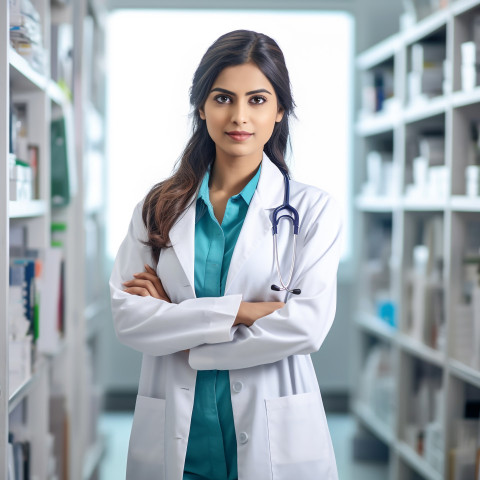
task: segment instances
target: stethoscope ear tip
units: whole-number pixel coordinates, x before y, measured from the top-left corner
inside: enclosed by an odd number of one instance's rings
[[[282,289],[276,285],[271,285],[271,289],[275,291],[281,291]]]

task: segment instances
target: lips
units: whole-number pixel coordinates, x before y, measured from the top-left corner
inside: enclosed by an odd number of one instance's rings
[[[232,131],[230,132],[226,132],[228,136],[237,141],[244,141],[250,138],[253,134],[248,132],[242,131]]]

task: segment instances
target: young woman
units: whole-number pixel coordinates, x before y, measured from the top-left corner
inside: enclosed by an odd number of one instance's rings
[[[118,252],[110,282],[115,329],[120,341],[144,354],[129,448],[127,480],[271,480],[337,480],[335,460],[319,389],[309,354],[318,350],[333,322],[336,303],[336,276],[339,257],[340,209],[327,193],[311,186],[287,180],[288,170],[284,157],[289,137],[288,118],[294,107],[284,56],[275,41],[263,34],[240,30],[223,35],[207,51],[195,73],[190,96],[193,113],[193,134],[172,177],[154,186],[134,212],[127,235]],[[289,218],[280,219],[275,243],[271,228],[276,207],[283,204],[289,186],[289,202],[299,213],[299,230],[294,243],[294,229]],[[292,210],[283,210],[279,215],[296,216]]]

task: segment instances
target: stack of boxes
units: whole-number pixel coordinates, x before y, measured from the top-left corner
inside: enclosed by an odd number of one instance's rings
[[[440,95],[444,92],[445,85],[444,84],[444,65],[446,54],[446,47],[444,43],[433,42],[431,43],[424,42],[412,45],[411,50],[411,70],[408,74],[408,83],[409,101],[412,103]]]
[[[419,155],[412,160],[412,175],[413,183],[406,186],[406,197],[422,199],[426,198],[433,199],[443,199],[447,197],[448,193],[448,171],[444,161],[444,148],[445,140],[443,134],[424,134],[418,139]]]
[[[474,15],[472,23],[473,36],[471,41],[466,42],[461,45],[461,50],[462,66],[461,71],[462,89],[466,91],[471,90],[480,84],[480,50],[479,52],[480,44],[480,15]]]

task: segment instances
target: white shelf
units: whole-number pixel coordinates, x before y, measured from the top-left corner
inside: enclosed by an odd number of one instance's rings
[[[401,115],[394,111],[390,112],[379,112],[370,116],[364,116],[358,120],[356,129],[358,134],[364,136],[371,136],[391,131],[397,126],[401,120]]]
[[[460,15],[478,6],[478,1],[476,0],[459,0],[452,3],[451,4],[451,9],[453,14],[456,15]]]
[[[95,394],[93,369],[97,371],[100,356],[85,340],[85,320],[83,316],[85,292],[85,244],[82,234],[83,230],[85,193],[81,190],[65,208],[53,209],[50,201],[51,191],[51,121],[60,109],[69,108],[78,128],[66,139],[75,164],[84,174],[88,185],[91,174],[85,161],[86,127],[92,125],[91,117],[87,120],[85,108],[91,100],[87,97],[91,92],[86,86],[103,81],[104,77],[96,67],[104,54],[103,30],[94,27],[94,36],[93,61],[85,55],[83,38],[85,34],[86,17],[92,12],[86,3],[94,0],[75,0],[73,8],[64,9],[49,0],[33,1],[39,16],[43,46],[48,47],[57,43],[52,37],[51,20],[67,23],[76,40],[72,45],[75,60],[70,73],[78,88],[73,99],[51,78],[47,65],[39,72],[11,47],[8,40],[10,28],[8,2],[0,2],[0,32],[5,41],[0,43],[1,74],[0,89],[0,112],[4,121],[1,135],[0,162],[5,168],[5,175],[0,175],[0,183],[2,219],[0,223],[0,244],[4,246],[0,270],[8,272],[8,265],[11,257],[9,232],[12,226],[25,227],[27,245],[41,254],[51,245],[51,219],[68,224],[68,229],[64,234],[64,335],[48,354],[33,350],[33,374],[9,395],[10,352],[13,347],[9,340],[9,282],[7,274],[0,283],[0,400],[0,477],[6,479],[8,466],[7,432],[22,429],[31,441],[30,468],[40,480],[50,478],[45,454],[45,440],[49,432],[50,399],[57,394],[64,398],[70,427],[65,439],[68,445],[68,462],[66,476],[72,480],[82,480],[83,469],[94,471],[104,451],[104,442],[100,442],[87,453],[87,447],[94,419],[89,412],[90,393]],[[41,199],[26,201],[10,201],[7,170],[9,151],[9,109],[13,102],[25,102],[27,110],[28,143],[38,146],[41,156],[37,176]],[[102,154],[99,163],[103,167],[105,138],[104,116],[101,111],[94,120],[98,133],[96,146]],[[26,416],[16,419],[10,415],[13,410],[25,407]],[[104,278],[104,262],[97,262],[97,270],[91,274]],[[102,217],[98,215],[99,240],[103,243],[104,231]],[[93,4],[97,17],[101,22],[101,0]],[[52,52],[45,49],[46,65]],[[87,357],[92,360],[88,362],[76,361]],[[44,319],[40,316],[40,332]],[[105,172],[102,167],[100,182]]]
[[[43,200],[34,200],[30,201],[9,201],[9,218],[19,218],[38,217],[42,216],[46,214],[48,209],[47,202]]]
[[[468,91],[457,91],[452,94],[452,107],[457,108],[470,105],[475,104],[480,102],[480,87],[476,87],[475,89]]]
[[[380,213],[385,212],[387,213],[396,210],[400,205],[399,199],[392,197],[383,197],[379,196],[375,197],[371,196],[369,197],[360,195],[356,198],[355,203],[357,209],[366,212],[376,212]]]
[[[11,413],[15,408],[24,398],[28,396],[31,391],[35,386],[41,375],[44,375],[47,364],[44,358],[40,358],[38,362],[34,365],[34,370],[31,377],[25,380],[23,384],[20,386],[13,392],[9,396],[9,413]]]
[[[457,360],[453,359],[449,359],[448,363],[451,373],[455,376],[465,381],[470,384],[480,388],[480,371],[473,368]]]
[[[408,105],[404,114],[404,119],[406,123],[412,123],[445,113],[449,105],[449,98],[445,96],[439,96],[422,100],[420,99]]]
[[[421,456],[412,449],[408,444],[403,441],[400,441],[397,446],[398,451],[401,456],[410,466],[424,477],[429,480],[442,480],[443,476],[438,472]]]
[[[388,445],[390,446],[394,444],[394,436],[391,427],[377,417],[371,409],[371,408],[358,401],[353,404],[353,410],[357,417],[367,426],[371,429],[376,436],[377,436]]]
[[[52,80],[49,80],[47,86],[46,92],[50,99],[57,104],[61,106],[68,103],[69,101],[67,97],[64,92],[57,83]]]
[[[448,91],[434,98],[423,96],[409,103],[408,93],[411,47],[415,43],[436,38],[446,45],[453,84],[458,85],[460,72],[454,70],[462,64],[460,43],[472,39],[469,25],[474,12],[480,14],[480,0],[452,0],[447,7],[432,14],[405,30],[373,47],[358,57],[356,66],[362,71],[371,69],[388,59],[393,58],[395,89],[401,96],[396,118],[386,115],[359,118],[356,128],[360,141],[359,175],[366,178],[367,169],[366,154],[371,151],[389,151],[399,167],[400,183],[404,185],[411,181],[412,158],[419,153],[418,138],[425,133],[436,130],[442,131],[445,139],[445,160],[450,190],[444,197],[410,196],[403,194],[398,198],[370,198],[360,195],[355,198],[355,205],[360,224],[367,234],[369,228],[377,229],[378,233],[359,238],[359,264],[363,264],[382,234],[385,238],[386,255],[396,266],[389,276],[391,292],[398,307],[398,330],[390,327],[374,316],[361,313],[363,302],[356,308],[355,323],[360,346],[355,363],[359,379],[376,337],[390,346],[394,357],[393,377],[394,403],[400,407],[395,410],[395,425],[404,425],[410,412],[408,406],[415,388],[421,378],[432,376],[443,383],[440,401],[444,406],[440,421],[445,437],[442,449],[442,467],[449,468],[449,450],[455,446],[452,420],[461,416],[465,403],[480,392],[480,369],[474,369],[452,357],[450,353],[454,350],[455,320],[452,307],[462,288],[462,257],[470,235],[467,222],[480,220],[480,198],[450,193],[462,191],[472,135],[470,125],[480,107],[480,86],[468,91]],[[414,247],[423,242],[443,253],[443,276],[445,288],[443,300],[446,344],[440,351],[408,335],[408,313],[412,297],[407,277]],[[389,468],[389,480],[407,478],[406,465],[419,474],[419,478],[426,480],[441,480],[445,476],[436,470],[401,438],[400,430],[391,432],[391,444],[396,454]],[[381,439],[385,441],[385,426],[380,424],[368,407],[355,405],[353,413]],[[431,219],[442,217],[442,230],[431,235]],[[377,277],[372,277],[370,290],[382,289]]]
[[[450,208],[455,211],[466,212],[480,212],[480,197],[455,196],[452,196],[450,200]]]
[[[395,53],[401,48],[401,36],[399,33],[388,38],[359,55],[356,62],[359,69],[364,70],[370,69],[380,64],[389,59],[394,57]]]
[[[434,199],[424,198],[422,199],[418,198],[404,197],[402,201],[402,206],[404,210],[409,211],[444,211],[447,207],[447,198],[441,199]]]
[[[12,48],[8,47],[8,53],[9,63],[11,67],[10,72],[11,81],[12,81],[16,88],[28,90],[35,88],[42,90],[45,90],[47,83],[46,77],[32,68],[27,61]]]
[[[403,32],[403,39],[406,45],[412,44],[419,41],[433,33],[445,27],[450,16],[450,12],[448,8],[446,8],[433,13],[421,20],[410,29]]]
[[[439,351],[433,348],[428,346],[416,339],[404,333],[399,333],[398,338],[398,343],[405,351],[430,363],[434,364],[438,366],[443,366],[446,357],[444,352]]]
[[[37,89],[45,92],[50,99],[59,105],[62,105],[68,102],[66,95],[57,83],[38,72],[31,67],[27,61],[12,48],[9,47],[10,78],[12,83],[15,87],[15,91],[29,91],[33,89]]]
[[[356,322],[358,326],[362,328],[368,332],[373,334],[381,338],[390,342],[394,341],[395,337],[398,332],[397,329],[389,325],[374,315],[366,313],[361,313],[356,316]]]

